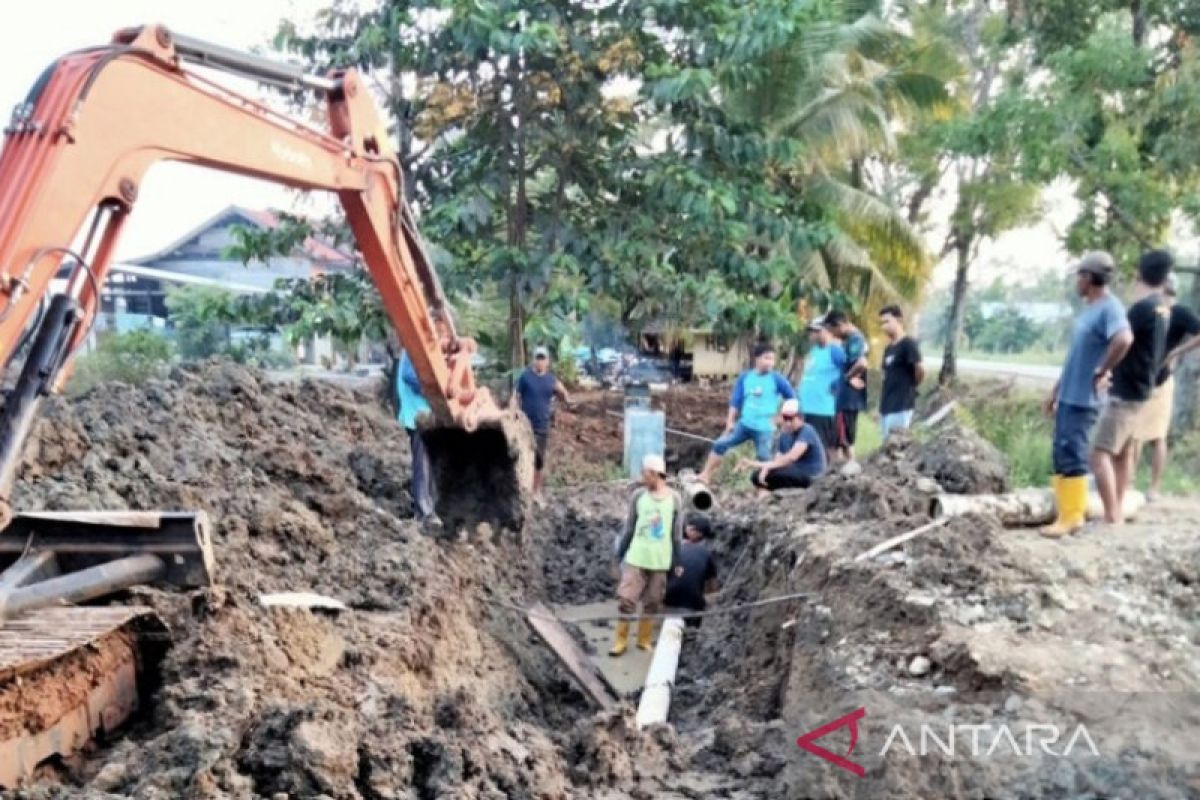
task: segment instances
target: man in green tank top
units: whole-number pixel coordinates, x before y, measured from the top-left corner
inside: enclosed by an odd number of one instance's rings
[[[630,625],[628,617],[635,615],[640,602],[646,615],[661,613],[669,573],[676,567],[684,522],[680,496],[666,484],[666,465],[661,455],[648,455],[643,459],[642,470],[643,487],[632,494],[623,535],[618,544],[617,555],[621,563],[621,575],[618,590],[618,606],[622,619],[618,622],[615,641],[609,656],[620,656],[627,650]],[[653,647],[654,620],[642,617],[639,621],[637,647],[647,651]]]

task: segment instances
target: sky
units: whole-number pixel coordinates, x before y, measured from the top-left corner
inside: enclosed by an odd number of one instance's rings
[[[5,69],[0,72],[0,115],[6,123],[9,110],[22,99],[40,72],[59,56],[77,48],[107,43],[118,28],[160,22],[180,33],[245,50],[268,44],[281,18],[310,19],[328,0],[149,0],[42,0],[21,4],[19,15],[10,13],[6,25],[0,26],[0,53],[4,54]],[[139,198],[122,236],[116,256],[118,261],[148,254],[168,245],[231,203],[254,208],[293,208],[300,201],[296,194],[273,184],[177,163],[163,163],[151,168],[139,190]]]
[[[158,21],[181,33],[242,49],[263,48],[269,43],[281,18],[309,21],[329,0],[127,0],[44,0],[22,4],[19,20],[10,15],[8,24],[0,27],[0,47],[7,69],[0,71],[0,110],[10,109],[21,100],[39,73],[56,57],[78,47],[107,43],[115,29]],[[139,257],[165,247],[232,203],[257,208],[279,208],[299,211],[329,208],[327,199],[306,198],[272,184],[174,163],[163,163],[151,169],[140,188],[139,199],[118,248],[117,260]],[[1060,186],[1046,193],[1045,215],[1038,225],[1008,233],[995,242],[983,245],[972,283],[987,286],[997,274],[1018,282],[1032,282],[1045,269],[1061,269],[1069,262],[1056,233],[1065,229],[1074,214],[1069,188]],[[935,271],[935,285],[947,285],[953,277],[953,262],[949,259]],[[938,250],[944,238],[944,228],[930,233],[930,248]],[[944,213],[949,205],[944,201],[934,206]],[[242,91],[256,91],[244,84],[237,84]]]

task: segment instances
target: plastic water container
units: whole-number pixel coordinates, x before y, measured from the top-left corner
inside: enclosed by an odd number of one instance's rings
[[[647,454],[665,455],[665,413],[631,405],[624,409],[624,463],[626,471],[632,479],[640,478],[642,460]]]

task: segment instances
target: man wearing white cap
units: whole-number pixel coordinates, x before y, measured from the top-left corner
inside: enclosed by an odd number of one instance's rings
[[[775,490],[785,488],[806,488],[827,469],[827,455],[820,435],[814,427],[806,422],[798,402],[793,399],[784,402],[780,410],[782,425],[777,441],[777,455],[769,461],[746,461],[743,465],[755,468],[750,480],[763,495]]]
[[[632,494],[623,534],[617,546],[621,575],[618,590],[618,608],[622,616],[617,625],[615,641],[609,655],[615,657],[627,651],[630,627],[629,617],[636,615],[639,601],[646,616],[661,613],[669,573],[676,568],[684,523],[681,499],[667,484],[665,461],[661,455],[649,454],[642,461],[642,480],[644,485]],[[637,647],[647,651],[653,647],[654,620],[642,617],[638,624]]]

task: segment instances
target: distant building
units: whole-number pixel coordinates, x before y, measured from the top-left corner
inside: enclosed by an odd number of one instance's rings
[[[751,360],[749,339],[745,337],[738,338],[722,337],[707,329],[697,328],[684,331],[672,331],[660,322],[652,322],[643,327],[639,344],[639,351],[666,359],[677,379],[688,380],[694,378],[712,380],[728,380],[734,378],[747,368]]]
[[[279,279],[311,278],[323,274],[352,269],[356,261],[353,255],[316,236],[306,238],[297,254],[243,264],[241,260],[225,254],[235,242],[234,227],[270,230],[279,226],[281,219],[272,211],[247,209],[233,204],[161,250],[129,261],[112,264],[103,288],[96,330],[128,330],[145,327],[161,328],[170,324],[166,298],[173,287],[192,285],[224,289],[235,294],[268,293]],[[302,348],[301,358],[310,364],[332,356],[332,347],[329,341],[315,341]],[[70,265],[64,265],[59,278],[69,275]]]
[[[113,265],[102,296],[102,313],[147,315],[165,319],[168,315],[165,299],[171,285],[193,284],[227,288],[234,293],[264,292],[271,290],[277,280],[313,277],[330,272],[349,270],[355,263],[352,255],[317,237],[308,237],[302,244],[300,253],[289,256],[274,256],[266,260],[243,264],[240,259],[227,256],[226,251],[236,243],[234,227],[270,230],[279,226],[280,219],[274,212],[230,206],[163,249],[151,254]]]

